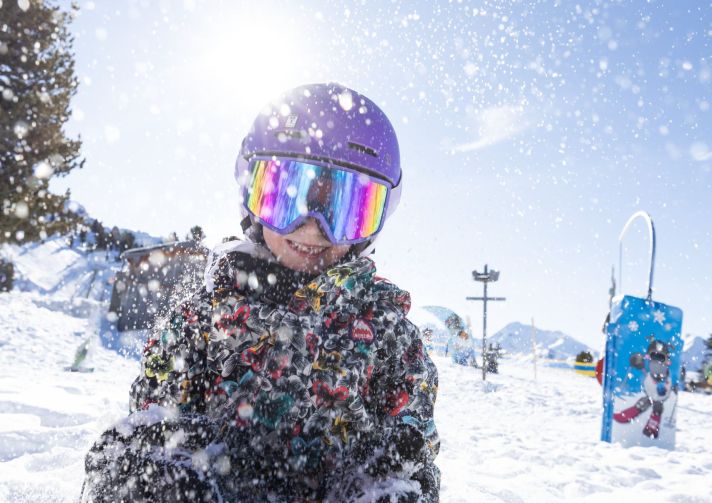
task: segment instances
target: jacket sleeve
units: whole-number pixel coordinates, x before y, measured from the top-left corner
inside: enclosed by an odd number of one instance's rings
[[[420,501],[438,501],[440,474],[434,462],[439,449],[439,439],[433,415],[438,383],[437,369],[425,351],[418,328],[404,317],[387,336],[380,351],[388,355],[373,375],[370,399],[378,422],[377,429],[382,433],[374,452],[381,453],[374,465],[378,475],[390,478],[410,479],[419,483],[422,495],[418,495]]]
[[[207,302],[201,302],[203,292],[199,292],[195,296],[176,307],[151,330],[142,355],[140,374],[132,385],[130,393],[130,411],[146,410],[152,403],[167,407],[178,407],[181,412],[203,412],[205,407],[205,391],[209,385],[206,364],[207,346],[209,339],[209,315],[206,311]]]
[[[209,321],[208,303],[200,300],[207,297],[196,294],[193,298],[179,305],[151,330],[142,357],[140,374],[131,387],[130,396],[131,414],[121,422],[104,432],[87,454],[85,462],[86,476],[82,492],[82,502],[145,501],[174,501],[191,499],[190,495],[204,495],[207,500],[214,501],[219,499],[215,492],[215,477],[196,464],[196,453],[206,452],[206,446],[216,437],[217,427],[213,421],[204,415],[207,380],[206,358]]]

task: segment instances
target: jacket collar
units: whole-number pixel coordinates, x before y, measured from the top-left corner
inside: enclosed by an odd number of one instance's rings
[[[313,279],[316,275],[296,272],[281,265],[265,246],[254,243],[247,243],[243,242],[226,249],[218,250],[221,254],[218,258],[211,258],[206,274],[206,288],[209,292],[236,291],[249,298],[254,300],[258,299],[278,304],[286,304],[294,292]]]

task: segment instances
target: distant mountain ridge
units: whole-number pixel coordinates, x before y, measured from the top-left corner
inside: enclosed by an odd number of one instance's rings
[[[571,336],[559,331],[550,331],[536,328],[537,356],[541,358],[560,359],[568,359],[573,358],[582,351],[589,351],[596,359],[601,357],[599,350],[595,350],[582,343]],[[488,342],[495,344],[499,343],[508,354],[524,356],[532,354],[532,326],[516,322],[509,324],[488,338]],[[686,334],[682,337],[684,342],[682,361],[688,371],[698,371],[705,359],[705,338],[697,335]]]
[[[705,356],[706,348],[705,344],[706,338],[700,336],[689,334],[685,334],[683,337],[684,344],[683,349],[683,364],[686,368],[686,370],[696,372],[701,368],[705,360]]]
[[[594,357],[598,357],[598,352],[571,336],[559,331],[552,331],[536,328],[535,338],[536,338],[537,357],[561,360],[573,358],[582,351],[589,351]],[[488,342],[497,343],[509,354],[532,355],[532,334],[535,327],[517,322],[512,322],[488,338]]]

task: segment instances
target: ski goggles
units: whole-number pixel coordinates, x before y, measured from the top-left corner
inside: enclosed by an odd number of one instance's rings
[[[324,232],[333,244],[352,244],[368,240],[382,229],[391,187],[383,180],[346,168],[309,160],[264,158],[257,157],[250,160],[243,198],[245,207],[260,223],[281,234],[289,234],[301,224],[305,218],[312,217],[319,221]]]

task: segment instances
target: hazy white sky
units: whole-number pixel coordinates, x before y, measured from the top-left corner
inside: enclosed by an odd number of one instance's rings
[[[628,217],[639,208],[651,212],[658,228],[657,299],[684,309],[684,332],[712,333],[712,111],[712,10],[707,2],[558,2],[226,2],[130,1],[83,3],[73,27],[80,85],[69,130],[82,136],[87,166],[54,186],[72,189],[73,197],[104,223],[163,235],[201,224],[212,242],[239,232],[237,190],[232,171],[240,140],[264,103],[281,91],[303,83],[335,80],[362,92],[384,107],[399,133],[405,182],[401,207],[384,229],[375,255],[381,274],[411,291],[415,304],[443,304],[471,317],[478,334],[482,307],[463,300],[482,291],[472,280],[471,272],[487,263],[503,272],[490,292],[509,299],[491,306],[489,328],[494,331],[511,321],[531,321],[546,329],[560,329],[598,348],[603,342],[599,329],[606,312],[611,265],[618,261],[617,235]],[[641,224],[628,235],[625,290],[642,294],[647,274],[647,237]]]

